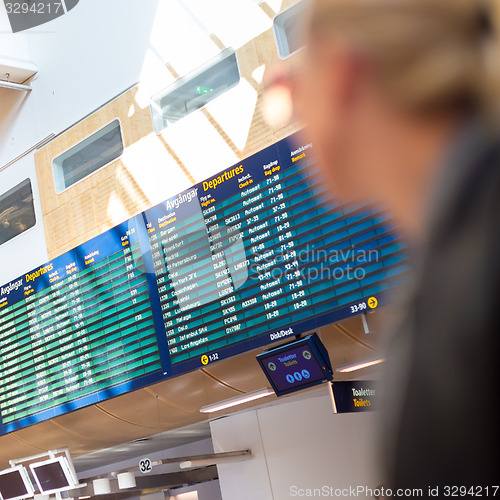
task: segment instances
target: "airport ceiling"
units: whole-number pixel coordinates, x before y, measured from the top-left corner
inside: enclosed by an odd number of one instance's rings
[[[144,457],[150,457],[156,453],[180,447],[210,438],[211,436],[209,423],[205,421],[185,427],[168,431],[162,433],[121,444],[78,457],[73,460],[77,473],[94,470],[110,465]]]
[[[202,414],[199,410],[203,406],[266,387],[268,383],[255,358],[263,348],[213,364],[199,370],[156,384],[0,437],[0,466],[8,466],[9,460],[28,456],[51,449],[68,447],[73,457],[88,456],[77,462],[79,468],[87,469],[102,465],[101,455],[94,453],[111,448],[110,454],[127,453],[132,457],[156,446],[171,447],[209,437],[208,425],[201,424],[222,414]],[[381,335],[377,330],[381,313],[377,311],[369,314],[369,323],[376,333],[366,334],[360,316],[356,316],[344,321],[320,329],[319,333],[329,352],[333,367],[373,356],[379,343]],[[164,438],[132,444],[134,440],[162,434]],[[355,373],[356,378],[370,375],[374,369],[368,368]],[[337,380],[353,379],[353,374],[339,374],[334,375]],[[237,407],[235,411],[258,405],[262,400]],[[113,462],[115,457],[108,454],[105,459],[108,463]],[[277,398],[271,395],[267,401]]]

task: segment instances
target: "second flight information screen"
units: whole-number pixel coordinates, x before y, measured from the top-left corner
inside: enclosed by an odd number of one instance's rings
[[[405,248],[386,214],[377,208],[333,203],[326,195],[324,184],[317,179],[311,145],[284,140],[141,214],[7,284],[0,287],[0,435],[243,352],[305,332],[377,306],[385,291],[400,282],[407,267]]]
[[[89,404],[100,400],[99,391],[121,393],[120,385],[161,370],[160,355],[147,283],[144,259],[138,235],[137,220],[133,219],[30,272],[7,287],[2,287],[4,295],[0,301],[0,345],[1,351],[0,406],[3,425],[18,421],[29,423],[35,414],[40,419],[50,418],[58,414],[62,408],[71,409],[74,401]]]

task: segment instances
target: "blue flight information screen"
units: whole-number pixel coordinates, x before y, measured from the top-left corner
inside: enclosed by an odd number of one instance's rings
[[[250,348],[311,330],[319,326],[377,306],[379,294],[396,283],[406,266],[403,242],[399,240],[387,215],[379,209],[334,203],[327,198],[324,185],[310,172],[315,169],[311,145],[293,146],[285,140],[143,213],[148,232],[172,369],[181,371],[198,367]]]
[[[295,136],[278,143],[200,183],[78,247],[0,287],[0,435],[246,351],[305,332],[378,306],[386,290],[398,285],[408,267],[405,246],[386,213],[377,208],[347,205],[329,200],[323,184],[316,179],[312,144],[300,144]]]
[[[123,393],[147,381],[151,383],[160,379],[162,373],[161,340],[157,337],[154,322],[154,286],[148,291],[147,248],[140,240],[139,219],[134,218],[107,232],[0,288],[0,413],[4,432],[57,416],[66,411],[98,402],[107,397]]]

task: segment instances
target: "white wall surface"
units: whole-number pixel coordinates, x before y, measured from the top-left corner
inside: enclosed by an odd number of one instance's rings
[[[222,500],[221,494],[220,485],[218,480],[208,482],[177,489],[171,490],[169,494],[166,495],[166,500]]]
[[[29,49],[26,33],[13,34],[11,28],[8,17],[6,12],[4,3],[2,2],[0,9],[0,56],[6,56],[21,59],[29,59]]]
[[[72,11],[47,24],[27,31],[31,58],[39,67],[39,78],[33,85],[33,116],[41,139],[52,132],[59,133],[138,81],[140,77],[146,52],[150,46],[150,34],[155,17],[158,0],[139,1],[135,0],[83,0]]]
[[[255,456],[252,460],[222,465],[218,467],[223,500],[282,500],[302,497],[297,494],[302,490],[327,487],[342,488],[365,486],[376,488],[381,482],[377,466],[376,441],[377,413],[349,414],[334,414],[330,397],[323,391],[317,391],[313,397],[306,399],[287,398],[286,402],[234,415],[210,422],[215,452],[232,451],[250,448]]]
[[[25,92],[15,90],[0,88],[0,167],[19,155],[37,142],[33,119],[33,99]],[[10,59],[31,60],[28,35],[23,32],[13,34],[9,22],[4,3],[0,2],[0,57]],[[0,178],[0,194],[3,190],[3,185]],[[5,75],[0,75],[0,79],[5,79]]]
[[[272,491],[271,480],[268,470],[267,461],[267,453],[260,426],[258,411],[251,411],[210,422],[215,453],[252,449],[252,460],[236,462],[218,466],[222,494],[224,500],[252,500],[257,498],[261,500],[269,500],[274,498]]]

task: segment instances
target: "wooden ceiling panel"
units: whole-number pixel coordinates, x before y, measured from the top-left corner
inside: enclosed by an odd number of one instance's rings
[[[202,417],[198,411],[185,409],[170,403],[151,389],[143,389],[99,404],[100,408],[119,419],[128,422],[151,432],[158,433],[166,430],[184,426],[194,422],[200,421]]]
[[[267,380],[256,359],[257,354],[264,350],[260,349],[237,356],[212,365],[208,365],[204,370],[207,375],[232,388],[241,393],[254,391],[260,389],[269,385]]]
[[[197,413],[202,406],[230,398],[241,394],[241,392],[228,387],[200,371],[196,371],[160,383],[150,387],[149,390],[171,404],[185,410]]]
[[[28,443],[42,450],[46,450],[64,447],[69,447],[72,453],[76,455],[92,451],[132,439],[145,433],[143,429],[112,417],[95,406],[91,406],[24,429],[17,431],[15,434]]]
[[[11,434],[0,437],[0,467],[5,468],[9,466],[9,461],[14,459],[32,455],[44,451],[24,441],[20,438],[13,434]]]
[[[54,423],[54,420],[43,422],[15,432],[14,436],[34,448],[27,454],[29,455],[43,451],[60,448],[67,447],[73,450],[77,450],[81,453],[88,449],[85,445],[90,441],[83,435],[69,432],[65,429]],[[10,458],[19,458],[26,456],[18,444],[13,451],[15,456]]]

